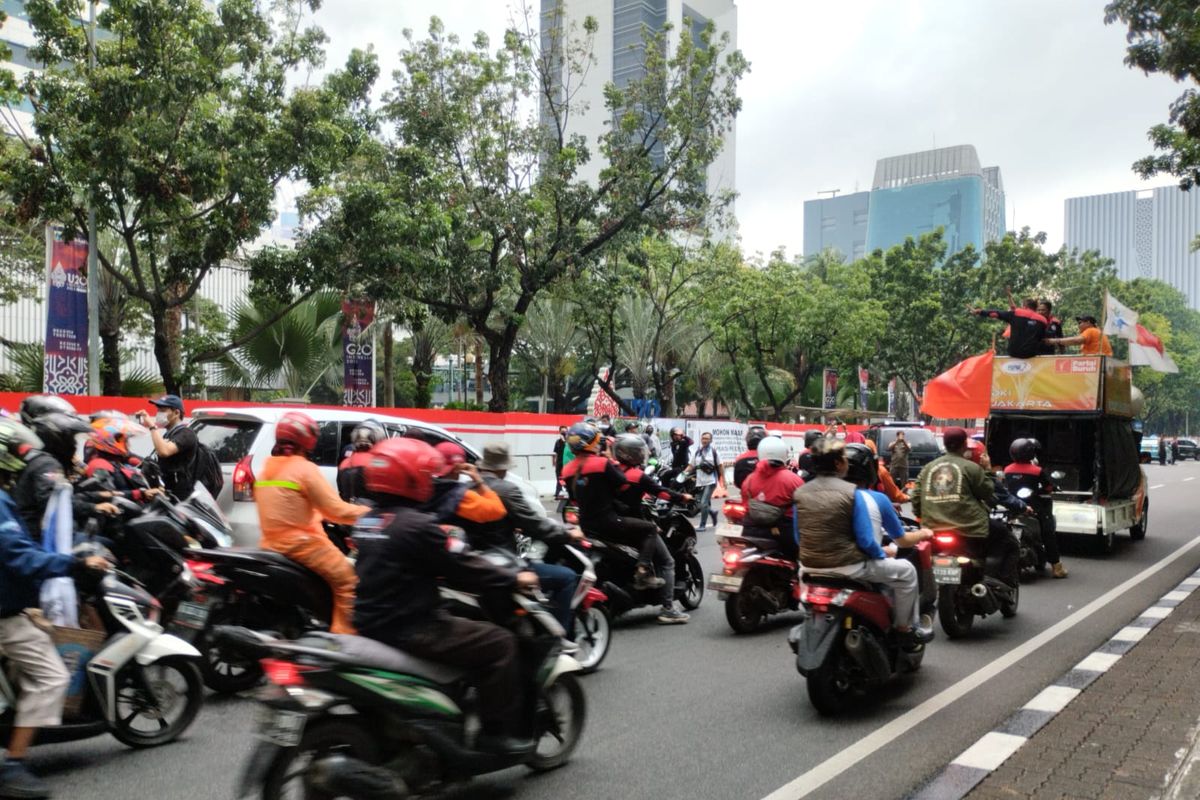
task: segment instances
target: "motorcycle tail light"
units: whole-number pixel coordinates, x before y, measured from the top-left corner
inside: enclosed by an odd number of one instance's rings
[[[232,493],[234,501],[254,501],[253,490],[255,478],[251,468],[251,456],[247,455],[235,464],[232,476]]]
[[[722,558],[724,563],[728,566],[734,566],[740,561],[740,553],[735,550],[730,550],[723,554]]]
[[[224,585],[227,581],[213,572],[214,565],[212,563],[195,561],[188,561],[187,565],[197,580],[203,581],[219,585]]]
[[[579,516],[578,509],[573,507],[567,507],[564,512],[564,519],[569,524],[575,525],[579,524]]]
[[[259,661],[267,678],[272,684],[283,687],[301,686],[305,684],[303,673],[313,671],[315,667],[299,665],[293,662],[279,659],[264,658]]]
[[[956,534],[948,533],[939,533],[934,535],[934,542],[938,548],[945,548],[953,546],[957,540]]]

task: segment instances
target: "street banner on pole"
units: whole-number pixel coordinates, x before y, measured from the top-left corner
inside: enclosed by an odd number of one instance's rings
[[[823,372],[823,409],[834,409],[836,406],[838,383],[838,374],[836,370],[826,368]]]
[[[343,321],[343,351],[344,365],[343,404],[347,406],[368,407],[372,403],[374,388],[374,350],[371,336],[364,335],[374,320],[375,307],[373,300],[347,300],[342,303]]]
[[[88,248],[85,241],[64,242],[53,229],[47,228],[47,316],[44,360],[44,391],[48,393],[79,395],[86,394],[88,389],[88,304],[86,266]]]
[[[887,418],[895,418],[896,413],[897,391],[897,379],[892,376],[887,385]]]
[[[858,367],[859,387],[859,409],[865,412],[868,408],[869,394],[869,371],[860,366]]]

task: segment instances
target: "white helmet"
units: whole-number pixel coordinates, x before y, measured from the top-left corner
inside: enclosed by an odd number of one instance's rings
[[[757,449],[757,454],[759,461],[767,461],[779,466],[786,464],[789,456],[789,449],[785,442],[780,438],[776,436],[768,436],[761,441]]]

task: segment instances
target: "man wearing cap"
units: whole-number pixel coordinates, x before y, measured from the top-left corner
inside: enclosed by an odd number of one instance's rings
[[[976,461],[968,457],[969,434],[961,427],[945,428],[943,440],[947,453],[923,467],[910,496],[913,511],[924,527],[936,531],[954,531],[965,537],[987,541],[986,550],[1001,557],[999,578],[1010,586],[1016,586],[1019,555],[1018,542],[1005,523],[998,521],[993,525],[988,512],[996,502],[995,482]]]
[[[1081,345],[1080,355],[1097,355],[1112,356],[1113,352],[1108,337],[1102,333],[1094,316],[1090,315],[1075,317],[1079,327],[1079,336],[1044,340],[1049,344],[1062,346]]]
[[[503,442],[492,442],[484,446],[482,460],[476,465],[486,485],[499,496],[507,512],[505,517],[499,520],[480,524],[467,531],[469,544],[477,550],[500,549],[514,553],[518,552],[515,534],[518,529],[524,535],[551,545],[568,543],[584,538],[578,529],[567,530],[531,505],[517,484],[506,480],[507,471],[514,467],[508,444]],[[530,567],[538,575],[539,583],[550,597],[557,619],[567,632],[567,638],[572,639],[573,627],[571,602],[579,579],[574,571],[564,566],[534,561]]]
[[[183,423],[184,415],[183,403],[179,395],[170,394],[147,401],[157,409],[156,417],[150,421],[145,411],[140,411],[135,415],[140,423],[150,429],[154,449],[157,455],[163,483],[166,490],[178,499],[183,500],[191,495],[195,481],[193,463],[198,444],[196,433]]]
[[[454,442],[442,441],[434,447],[444,458],[448,468],[434,479],[434,495],[423,509],[434,515],[439,523],[456,525],[464,529],[469,536],[476,525],[502,520],[507,513],[501,499],[487,486],[475,465],[466,461],[466,450]],[[470,480],[461,480],[464,475]]]

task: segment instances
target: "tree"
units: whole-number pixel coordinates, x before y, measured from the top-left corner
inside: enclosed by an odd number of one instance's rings
[[[540,378],[539,412],[546,413],[547,403],[562,397],[564,382],[574,369],[574,355],[584,336],[575,321],[582,311],[568,300],[543,296],[531,307],[517,344],[517,354]],[[553,410],[560,413],[566,410],[554,403]]]
[[[179,393],[185,376],[178,337],[182,309],[192,300],[208,272],[251,242],[272,219],[276,184],[288,177],[319,187],[356,147],[365,123],[360,114],[378,70],[373,56],[355,51],[344,69],[331,73],[321,85],[289,89],[289,72],[321,64],[323,35],[317,28],[301,29],[301,11],[319,6],[319,0],[279,0],[265,9],[253,0],[225,0],[216,14],[200,0],[112,0],[97,21],[111,34],[96,43],[96,68],[87,67],[87,28],[78,18],[80,5],[72,0],[29,0],[24,4],[36,42],[30,54],[43,64],[60,65],[4,82],[9,103],[24,94],[33,103],[33,132],[17,132],[25,155],[0,163],[0,194],[13,198],[12,220],[60,222],[68,236],[87,236],[88,204],[95,208],[97,229],[113,233],[126,249],[128,268],[121,270],[110,253],[100,250],[99,262],[130,297],[146,304],[152,321],[154,354],[167,391]]]
[[[450,326],[436,317],[428,317],[413,324],[411,333],[412,361],[411,368],[415,382],[415,405],[419,408],[427,408],[431,405],[432,395],[431,383],[433,376],[433,370],[437,355],[449,352],[452,337]]]
[[[644,77],[605,90],[605,107],[615,124],[595,143],[569,131],[568,117],[580,107],[567,85],[588,66],[595,21],[541,52],[537,29],[508,30],[498,50],[481,33],[466,47],[435,18],[425,39],[417,40],[408,32],[401,67],[383,113],[392,130],[381,170],[362,177],[322,213],[322,233],[297,251],[295,275],[313,285],[334,280],[352,263],[372,296],[400,295],[426,305],[444,321],[464,320],[486,344],[492,411],[510,408],[509,373],[521,326],[538,296],[578,277],[587,267],[642,232],[693,224],[727,205],[729,198],[707,196],[704,178],[740,106],[735,87],[747,64],[710,25],[698,38],[671,35],[670,29],[648,37]],[[606,162],[594,186],[579,175],[594,154]],[[529,114],[530,104],[541,102],[541,118]],[[322,249],[321,243],[342,242],[341,249]]]

